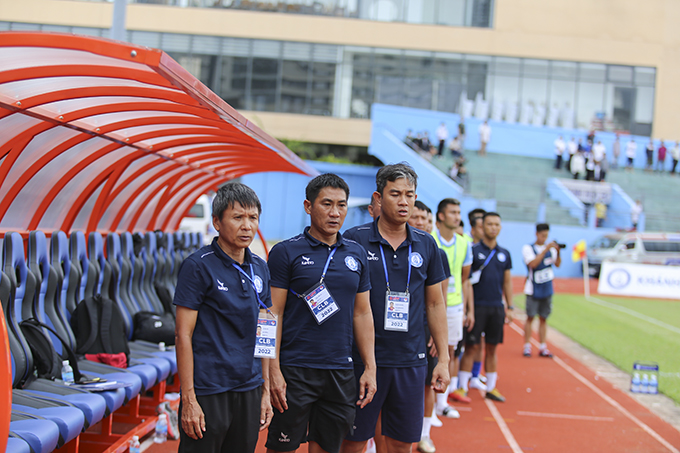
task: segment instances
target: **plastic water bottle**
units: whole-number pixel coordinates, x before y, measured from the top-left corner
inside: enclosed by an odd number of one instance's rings
[[[133,436],[129,443],[129,453],[140,453],[140,446],[139,437],[135,435],[136,436]]]
[[[166,442],[167,438],[168,427],[167,422],[167,415],[164,413],[159,414],[155,429],[154,440],[155,443],[162,443]]]
[[[631,392],[638,393],[641,391],[640,388],[641,382],[640,378],[640,374],[636,372],[633,376],[631,383]]]
[[[62,363],[62,367],[61,374],[63,382],[67,385],[72,385],[74,382],[74,377],[73,370],[68,360],[64,360]]]
[[[657,375],[653,374],[650,376],[650,380],[648,389],[648,393],[653,394],[658,394],[658,380]]]
[[[641,387],[640,392],[643,393],[649,393],[649,377],[646,373],[642,375]]]

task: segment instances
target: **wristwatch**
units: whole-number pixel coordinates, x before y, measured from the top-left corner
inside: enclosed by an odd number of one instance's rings
[[[512,310],[514,310],[515,307],[513,306],[507,306],[507,309]]]

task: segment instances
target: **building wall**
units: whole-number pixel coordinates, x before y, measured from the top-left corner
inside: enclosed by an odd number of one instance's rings
[[[377,22],[340,18],[195,8],[183,8],[136,4],[128,5],[127,29],[165,32],[391,48],[576,61],[655,67],[657,71],[654,110],[653,136],[668,139],[680,138],[677,128],[680,116],[680,57],[680,39],[676,30],[680,17],[680,2],[672,0],[597,0],[499,0],[495,3],[494,28],[488,29]],[[103,28],[110,27],[112,8],[110,3],[61,0],[0,0],[0,20],[7,21]],[[257,116],[266,130],[280,137],[320,142],[339,142],[368,146],[371,127],[358,125],[369,121],[326,118],[322,121],[332,132],[309,126],[314,121],[310,115],[301,122],[299,115],[244,112],[251,118]],[[276,134],[276,130],[283,130],[285,135]]]

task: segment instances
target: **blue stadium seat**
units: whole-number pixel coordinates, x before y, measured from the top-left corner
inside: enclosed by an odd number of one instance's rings
[[[10,433],[24,440],[30,447],[32,452],[39,453],[47,453],[51,452],[57,447],[59,439],[59,430],[56,424],[51,421],[43,419],[34,419],[26,418],[14,420],[15,416],[13,414],[13,421],[10,422]]]
[[[11,434],[7,440],[6,453],[32,453],[29,444],[24,440]]]

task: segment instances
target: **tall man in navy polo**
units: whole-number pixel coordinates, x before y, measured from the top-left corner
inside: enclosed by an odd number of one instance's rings
[[[487,380],[486,398],[501,402],[506,401],[496,387],[497,379],[497,346],[503,342],[503,332],[506,319],[512,321],[514,307],[512,305],[512,285],[510,272],[512,265],[510,252],[496,243],[501,230],[501,216],[493,211],[484,214],[482,224],[484,233],[481,241],[472,247],[473,260],[469,279],[474,289],[474,301],[475,323],[466,340],[466,348],[461,361],[459,376],[459,388],[454,392],[466,397],[474,358],[480,350],[483,332],[485,336],[485,353],[484,362]]]
[[[174,299],[176,307],[176,350],[181,389],[180,415],[181,425],[179,452],[196,452],[253,453],[255,448],[259,430],[267,428],[272,416],[268,385],[268,359],[256,358],[256,339],[259,313],[271,305],[269,273],[266,263],[248,250],[258,227],[261,205],[254,191],[243,184],[229,183],[219,189],[213,201],[213,224],[218,234],[211,244],[200,249],[185,259],[180,268]]]
[[[280,348],[278,358],[271,361],[272,402],[276,410],[266,444],[268,451],[295,451],[301,443],[309,442],[309,453],[337,453],[354,420],[357,405],[363,407],[371,401],[376,390],[376,369],[374,351],[374,331],[369,298],[370,282],[366,252],[363,247],[339,233],[346,215],[349,186],[335,174],[323,174],[313,179],[307,186],[304,207],[311,219],[311,225],[301,234],[278,244],[272,248],[268,264],[271,272],[273,311],[280,319]],[[356,343],[361,360],[367,365],[356,388],[352,352],[353,338]]]
[[[431,235],[413,228],[407,224],[413,211],[416,198],[417,174],[406,163],[383,166],[377,173],[375,198],[380,204],[381,216],[371,223],[353,228],[346,232],[345,237],[354,239],[367,250],[372,289],[370,295],[375,328],[375,342],[378,390],[371,404],[357,410],[354,432],[344,441],[342,451],[346,453],[361,452],[367,440],[374,435],[377,418],[382,409],[382,433],[385,437],[388,453],[410,452],[412,443],[420,441],[424,410],[423,387],[427,371],[427,350],[425,336],[425,313],[439,356],[439,362],[433,371],[432,384],[436,391],[443,392],[449,384],[446,312],[440,283],[445,279],[439,251]],[[365,368],[355,353],[355,374],[359,377]]]

